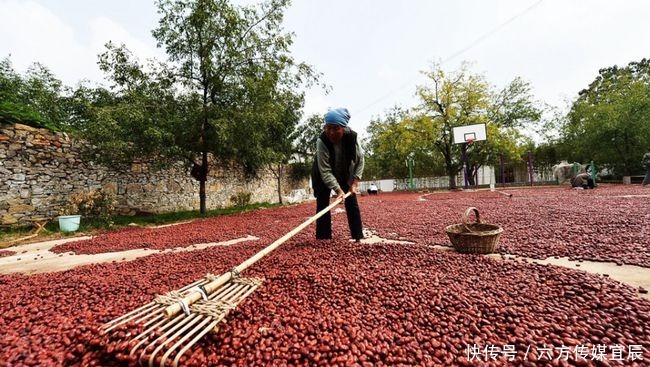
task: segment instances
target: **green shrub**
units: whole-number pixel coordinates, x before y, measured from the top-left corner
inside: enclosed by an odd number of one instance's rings
[[[230,201],[237,207],[241,208],[246,206],[250,203],[251,197],[251,193],[249,192],[240,192],[236,194],[235,194],[230,197]]]
[[[2,101],[0,104],[0,122],[11,123],[19,123],[39,128],[48,127],[42,115],[29,106],[17,103],[6,101]]]
[[[108,220],[115,214],[116,208],[116,201],[115,196],[100,189],[71,194],[66,203],[60,210],[60,214],[63,215],[79,214],[87,218],[91,218],[104,220]]]

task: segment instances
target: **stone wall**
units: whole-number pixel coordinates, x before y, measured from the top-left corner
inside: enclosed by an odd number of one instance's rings
[[[179,163],[164,171],[153,170],[146,164],[134,163],[128,172],[115,171],[81,158],[79,144],[65,134],[18,124],[0,123],[0,225],[22,225],[46,218],[51,219],[57,216],[61,207],[72,193],[102,188],[116,194],[121,212],[133,214],[137,212],[160,213],[187,210],[199,210],[199,182],[190,176],[188,164]],[[206,203],[208,210],[231,205],[230,196],[240,192],[251,192],[251,202],[278,202],[277,181],[270,171],[263,172],[258,179],[246,180],[241,169],[218,167],[211,167],[206,186]],[[288,194],[293,189],[307,189],[308,183],[304,182],[296,184],[285,178],[282,187],[283,194]]]

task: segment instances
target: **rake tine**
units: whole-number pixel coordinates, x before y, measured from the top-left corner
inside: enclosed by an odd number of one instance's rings
[[[246,291],[244,295],[243,295],[239,297],[243,299],[245,298],[258,288],[260,286],[255,286],[251,287],[248,291]]]
[[[157,347],[152,353],[149,359],[149,367],[153,367],[154,365],[155,357],[162,349],[165,345],[171,342],[180,335],[187,329],[191,327],[204,317],[203,316],[193,317],[194,315],[187,317],[187,320],[192,320],[178,326],[184,326]],[[165,335],[173,331],[171,330]]]
[[[134,346],[130,353],[131,356],[134,356],[138,348],[150,338],[147,334],[159,327],[166,322],[168,323],[164,325],[159,329],[162,331],[176,323],[183,317],[183,315],[179,315],[173,319],[168,321],[168,320],[164,318],[162,314],[157,317],[162,318],[159,322],[149,328],[138,335],[133,339],[134,341],[144,337],[141,341]]]
[[[159,327],[161,332],[173,326],[179,322],[183,323],[183,319],[187,316],[183,314],[177,315],[174,319],[170,320],[164,318],[164,314],[160,313],[158,316],[147,322],[144,326],[146,326],[162,318],[162,319],[138,335],[133,340],[144,338],[139,343],[134,346],[129,355],[135,355],[140,347],[149,340],[148,333]],[[216,292],[209,296],[210,299],[218,298],[229,291],[228,287],[224,287],[224,288]],[[158,338],[145,347],[144,348],[143,353],[157,342],[161,338]],[[164,337],[170,332],[168,332],[160,337]],[[178,326],[172,329],[173,332]]]
[[[142,314],[150,311],[158,305],[154,302],[149,302],[151,303],[145,305],[109,322],[104,325],[104,332],[107,333],[114,328],[118,326],[126,323]]]
[[[144,327],[152,322],[150,319],[156,319],[161,316],[163,310],[164,310],[165,305],[159,305],[158,309],[155,309],[150,312],[142,317],[133,322],[137,324],[144,323]]]
[[[143,327],[146,327],[157,320],[161,318],[164,318],[164,314],[163,313],[159,313],[158,316],[154,317],[150,320],[143,324]]]
[[[260,286],[254,285],[256,286],[251,286],[249,290],[247,292],[246,289],[247,284],[239,284],[233,287],[237,287],[237,293],[230,295],[226,296],[224,300],[230,302],[231,300],[235,304],[238,299],[243,299],[245,298],[251,293],[259,287]]]
[[[167,351],[162,357],[160,367],[164,367],[169,356],[172,352],[180,346],[196,332],[200,332],[211,319],[211,317],[205,317],[203,321],[199,324],[194,327],[190,332],[186,334],[181,338],[171,347]]]
[[[230,301],[230,300],[235,301],[240,298],[243,299],[259,287],[259,285],[252,285],[241,283],[236,283],[230,286],[234,288],[236,287],[237,293],[228,295],[223,299]],[[246,286],[250,286],[250,290],[246,291]],[[242,296],[242,292],[246,292],[244,296]]]
[[[134,357],[139,354],[138,362],[140,366],[172,366],[177,367],[183,357],[203,336],[212,331],[216,331],[219,323],[227,316],[232,309],[260,286],[260,280],[252,279],[236,278],[209,294],[206,301],[198,301],[191,309],[190,314],[178,314],[170,319],[165,316],[165,306],[177,297],[185,296],[179,291],[173,291],[160,296],[150,303],[104,325],[102,333],[107,334],[121,325],[129,323],[135,324],[140,331],[136,336],[132,337],[129,343],[129,356]],[[211,280],[207,279],[189,285],[183,288],[186,295],[193,292],[192,288],[198,284],[204,284]],[[216,302],[213,306],[210,301]]]
[[[156,314],[159,314],[161,309],[161,305],[156,305],[159,307],[155,308],[156,307],[152,308],[145,313],[141,313],[130,318],[130,320],[134,320],[133,322],[137,324],[141,323],[151,318],[156,316]],[[121,323],[125,323],[128,321],[125,321]]]
[[[214,329],[219,322],[224,318],[222,317],[218,320],[213,322],[199,333],[184,347],[179,351],[175,358],[173,362],[173,367],[178,367],[178,363],[180,359],[185,353],[188,349],[192,347],[196,342],[209,332]]]
[[[193,339],[188,343],[179,351],[174,359],[172,366],[177,367],[180,360],[184,354],[206,334],[214,329],[219,322],[224,319],[227,313],[223,313],[217,320],[212,317],[208,317],[205,322],[195,328],[180,340],[164,355],[161,363],[161,367],[164,367],[169,354],[178,347],[181,343],[189,338],[193,335],[195,335]],[[253,286],[246,292],[246,284],[229,284],[224,301],[228,302],[228,298],[234,301],[241,297],[244,298],[257,288],[257,286]],[[207,327],[203,327],[210,319],[214,320]],[[211,299],[218,298],[216,297],[211,297]]]
[[[178,321],[183,318],[184,314],[180,314],[170,321],[164,317],[164,313],[158,312],[158,315],[154,317],[155,313],[150,316],[152,316],[151,320],[147,321],[143,326],[145,327],[149,325],[162,318],[165,318],[141,333],[134,339],[138,339],[144,335],[167,321],[169,322],[162,326],[160,330],[164,330],[168,328],[174,324]],[[213,299],[221,297],[225,293],[229,290],[225,288],[216,292],[209,296],[209,299]],[[139,323],[147,318],[145,317],[135,321],[135,323]],[[158,311],[161,311],[165,306],[160,304],[160,308]]]
[[[225,300],[235,298],[236,294],[242,291],[244,286],[242,285],[230,285],[226,293],[219,299]]]
[[[247,293],[245,285],[243,285],[238,287],[236,292],[230,295],[230,297],[225,298],[224,301],[229,302],[235,302],[240,298],[243,296],[241,295]]]
[[[224,313],[217,319],[211,316],[206,317],[205,320],[198,325],[192,330],[187,333],[170,348],[167,351],[163,356],[161,362],[160,367],[164,367],[173,351],[182,345],[181,344],[193,336],[195,337],[179,351],[174,358],[172,366],[177,367],[180,360],[185,353],[201,338],[206,334],[214,329],[219,322],[224,319],[227,313]],[[252,286],[247,290],[246,284],[232,284],[232,283],[224,289],[225,296],[220,298],[225,301],[229,299],[233,301],[245,297],[257,288],[257,286]],[[211,300],[221,297],[210,297]],[[212,320],[214,320],[206,327],[205,325]]]
[[[103,331],[106,333],[113,329],[115,327],[123,324],[131,320],[132,318],[128,320],[120,321],[131,316],[136,313],[142,314],[142,313],[151,311],[152,308],[155,308],[155,306],[161,306],[155,302],[151,302],[146,304],[123,315],[104,324],[104,328],[108,328]],[[183,287],[177,290],[178,292],[182,292],[199,285],[208,284],[211,281],[204,278],[196,281]]]
[[[157,342],[161,341],[162,345],[165,345],[163,339],[167,339],[169,335],[185,324],[192,321],[197,315],[192,315],[188,317],[184,317],[184,315],[179,315],[176,322],[169,323],[163,327],[163,330],[172,327],[164,333],[159,336],[145,347],[142,351],[140,358],[141,361],[144,358],[147,351],[151,348],[155,347]]]
[[[192,321],[195,316],[196,315],[192,315],[188,317],[184,317],[184,315],[180,315],[171,322],[163,326],[163,330],[169,328],[171,328],[164,333],[160,334],[157,338],[153,340],[143,348],[139,358],[140,364],[142,367],[142,360],[146,358],[147,351],[155,347],[156,347],[156,343],[160,342],[164,346],[164,340],[162,339],[167,339],[169,335],[182,326],[187,323]],[[145,340],[149,339],[149,337],[145,337]]]
[[[139,313],[127,319],[123,320],[123,321],[108,328],[105,332],[109,332],[112,329],[131,322],[138,324],[145,322],[143,326],[147,327],[146,326],[160,317],[162,309],[164,311],[164,305],[156,305],[159,307],[155,308],[155,307]]]

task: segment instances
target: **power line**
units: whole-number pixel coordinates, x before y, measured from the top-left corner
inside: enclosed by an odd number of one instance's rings
[[[541,4],[545,0],[539,0],[534,3],[522,11],[496,26],[496,27],[485,33],[466,46],[447,57],[441,61],[440,66],[470,50],[515,20],[529,12]],[[357,111],[357,113],[364,111],[397,92],[402,90],[407,87],[412,85],[412,84],[416,79],[415,77],[396,89],[376,99],[369,104]]]

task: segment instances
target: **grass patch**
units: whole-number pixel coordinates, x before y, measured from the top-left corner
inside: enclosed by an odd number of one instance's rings
[[[32,228],[30,227],[0,227],[0,249],[9,246],[3,246],[5,242],[8,242],[14,239],[26,236],[31,232]]]
[[[167,224],[201,218],[206,218],[245,212],[262,208],[278,207],[280,204],[260,203],[246,205],[242,207],[233,207],[229,208],[208,210],[205,215],[200,214],[197,210],[148,215],[122,216],[116,216],[112,218],[113,225],[112,228],[126,226],[132,223],[143,226],[150,225],[160,225]],[[108,226],[108,223],[100,221],[84,224],[82,219],[83,227],[103,228]]]

